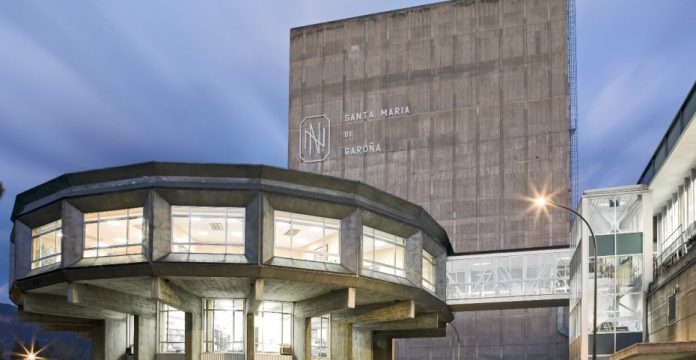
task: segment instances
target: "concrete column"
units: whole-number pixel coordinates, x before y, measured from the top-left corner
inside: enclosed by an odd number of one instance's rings
[[[255,356],[255,348],[254,344],[255,340],[255,331],[254,326],[255,328],[254,320],[255,322],[254,316],[255,317],[254,313],[247,313],[246,330],[246,360],[254,360]]]
[[[93,360],[126,360],[127,332],[126,327],[127,325],[126,320],[117,320],[105,319],[103,323],[94,330],[93,341]]]
[[[167,255],[171,252],[171,206],[167,201],[154,191],[149,191],[147,199],[144,208],[143,245],[143,255],[149,260],[157,260]]]
[[[416,287],[420,287],[422,283],[422,260],[423,238],[422,232],[418,232],[405,240],[405,274],[407,279]]]
[[[84,216],[82,212],[66,201],[62,201],[62,223],[61,258],[63,267],[69,267],[82,259],[84,246]]]
[[[436,294],[441,300],[445,300],[446,296],[446,257],[447,257],[446,253],[438,255],[435,259],[436,275]]]
[[[311,319],[303,316],[294,316],[293,321],[293,360],[299,360],[310,359],[311,355]]]
[[[271,260],[273,256],[274,242],[274,209],[268,200],[261,194],[261,214],[260,218],[261,226],[260,240],[261,248],[260,253],[262,254],[261,259],[262,263],[265,263]]]
[[[157,325],[156,316],[152,315],[135,315],[135,342],[136,360],[154,360],[157,349],[157,341],[156,337]]]
[[[353,328],[352,337],[353,335],[353,358],[363,360],[373,360],[372,347],[372,330],[365,328]]]
[[[202,326],[201,312],[197,313],[185,312],[185,360],[199,360],[201,356],[202,344],[201,342]]]
[[[31,229],[19,221],[15,221],[12,233],[12,237],[14,241],[14,263],[15,267],[14,276],[16,278],[23,278],[31,270],[32,242]]]
[[[373,353],[373,360],[394,360],[393,351],[393,340],[391,337],[375,335],[373,337],[372,349]]]
[[[352,324],[348,323],[339,323],[331,321],[330,351],[330,358],[333,360],[352,360],[353,358],[352,352],[353,348],[352,341]]]
[[[357,274],[360,267],[360,263],[362,254],[362,220],[360,210],[356,210],[341,220],[340,252],[341,264],[352,272]]]
[[[245,215],[245,256],[248,262],[254,264],[259,264],[259,254],[261,241],[262,227],[262,209],[263,197],[260,193],[246,206]]]

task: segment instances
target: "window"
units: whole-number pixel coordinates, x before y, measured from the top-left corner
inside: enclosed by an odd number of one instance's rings
[[[279,353],[281,345],[288,345],[292,343],[292,315],[292,303],[285,302],[263,301],[260,306],[254,322],[255,328],[255,344],[257,352],[272,353]]]
[[[422,286],[430,291],[435,292],[436,269],[433,256],[429,253],[423,249],[422,264]]]
[[[84,247],[84,258],[138,254],[142,254],[143,226],[143,212],[142,208],[127,209],[94,213],[89,213],[84,215],[85,224],[84,229],[85,238]]]
[[[328,314],[323,316],[311,318],[311,357],[328,358],[329,354],[329,349],[330,319]]]
[[[158,329],[159,339],[159,351],[163,353],[181,353],[185,352],[185,313],[177,309],[165,304],[160,304],[159,309]]]
[[[339,249],[340,245],[340,220],[279,211],[275,211],[275,234],[274,255],[278,257],[324,262],[339,263],[340,259]]]
[[[244,299],[209,299],[204,301],[205,310],[204,323],[205,334],[204,343],[204,352],[241,353],[244,351],[244,332],[245,324]]]
[[[404,277],[404,239],[363,225],[363,268],[397,276]]]
[[[244,254],[244,230],[245,208],[205,207],[194,207],[172,206],[172,252],[177,253],[231,254]]]
[[[32,230],[32,259],[31,268],[34,269],[61,262],[61,240],[62,236],[61,227],[61,220],[58,220]]]

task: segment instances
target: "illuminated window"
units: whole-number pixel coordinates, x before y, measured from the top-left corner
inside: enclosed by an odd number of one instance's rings
[[[329,358],[329,349],[330,319],[328,314],[323,316],[311,318],[311,356],[314,358]]]
[[[430,291],[435,292],[436,266],[435,267],[434,257],[426,251],[424,249],[423,253],[422,266],[422,286]]]
[[[61,220],[58,220],[32,230],[32,259],[31,268],[34,269],[61,262],[61,240],[62,236],[61,227]]]
[[[84,250],[84,258],[140,254],[142,253],[143,228],[143,213],[142,208],[127,209],[94,213],[89,213],[84,215],[85,220],[84,231],[85,235]]]
[[[292,315],[292,303],[284,302],[264,301],[261,304],[255,318],[255,344],[257,352],[272,353],[279,354],[281,345],[288,345],[292,344]]]
[[[185,313],[175,308],[165,304],[160,304],[158,313],[159,317],[158,322],[159,344],[159,351],[162,353],[185,353]]]
[[[244,299],[210,299],[204,301],[205,307],[204,327],[205,331],[204,346],[204,352],[243,353],[244,349],[244,334],[245,324]]]
[[[404,239],[400,237],[365,226],[363,226],[363,268],[397,276],[404,277]]]
[[[205,207],[194,207],[172,206],[172,252],[177,253],[231,254],[244,254],[244,230],[245,208]]]
[[[340,243],[340,220],[279,211],[275,211],[275,234],[274,255],[280,257],[323,262],[340,263],[339,251]]]

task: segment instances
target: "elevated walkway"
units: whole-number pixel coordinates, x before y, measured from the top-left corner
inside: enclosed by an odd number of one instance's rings
[[[469,255],[451,256],[447,258],[447,283],[446,302],[453,311],[491,310],[520,308],[566,306],[569,304],[570,252],[569,248],[539,250]]]

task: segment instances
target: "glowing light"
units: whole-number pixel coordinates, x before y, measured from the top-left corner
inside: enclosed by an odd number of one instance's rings
[[[547,201],[545,197],[540,196],[534,199],[534,203],[539,207],[545,207],[547,203]]]
[[[30,360],[45,360],[45,358],[39,356],[39,354],[45,349],[43,348],[39,349],[35,349],[35,344],[32,342],[31,346],[28,347],[23,344],[20,344],[24,353],[14,353],[14,355],[18,356],[19,359]]]

